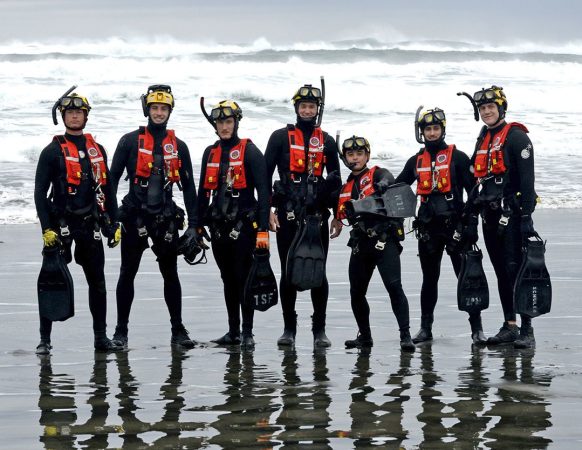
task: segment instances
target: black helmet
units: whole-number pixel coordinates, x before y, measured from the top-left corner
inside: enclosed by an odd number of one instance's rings
[[[353,150],[364,149],[369,155],[371,152],[370,144],[366,138],[353,135],[352,137],[345,139],[342,145],[342,154],[346,155],[344,154],[349,150]]]
[[[494,85],[489,88],[482,88],[481,90],[474,93],[473,98],[477,106],[478,107],[484,104],[489,103],[496,103],[500,107],[507,111],[508,104],[507,99],[503,91],[503,88]]]

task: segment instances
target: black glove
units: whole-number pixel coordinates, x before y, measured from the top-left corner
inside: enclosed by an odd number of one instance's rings
[[[385,178],[384,178],[373,184],[375,192],[379,194],[383,194],[388,188],[392,183],[391,181]]]
[[[461,239],[467,246],[471,246],[475,244],[478,240],[478,216],[472,214],[465,217],[463,221],[464,222],[463,227],[461,234]]]
[[[533,221],[531,217],[532,216],[528,214],[526,215],[522,215],[521,217],[520,230],[523,236],[523,237],[527,238],[535,235],[537,233],[536,232],[533,225]]]

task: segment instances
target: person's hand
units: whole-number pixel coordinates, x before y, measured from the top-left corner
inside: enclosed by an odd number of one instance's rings
[[[52,247],[58,244],[59,242],[59,238],[57,233],[53,230],[49,228],[45,230],[44,231],[42,237],[43,238],[43,242],[45,247]]]
[[[204,239],[205,239],[210,242],[210,237],[208,233],[204,227],[197,227],[199,228],[195,228],[196,235],[196,239],[198,243],[198,244],[202,249],[207,250],[210,248],[205,242]]]
[[[533,236],[537,233],[536,232],[533,225],[533,221],[531,217],[532,216],[528,214],[526,215],[522,215],[521,217],[520,230],[523,236],[526,238]]]
[[[277,232],[280,227],[280,224],[277,215],[272,211],[271,210],[269,217],[269,227],[270,231]]]
[[[340,235],[343,227],[343,225],[338,219],[334,218],[332,220],[330,224],[330,238],[334,239]]]
[[[259,249],[269,249],[269,232],[267,231],[259,231],[257,232],[256,241],[256,248]]]
[[[467,246],[471,246],[475,244],[478,240],[478,216],[472,214],[466,217],[465,221],[461,235],[461,239]]]
[[[107,234],[108,239],[107,244],[109,248],[115,248],[120,243],[121,239],[121,229],[120,225],[116,223],[112,225],[112,227],[111,231]]]

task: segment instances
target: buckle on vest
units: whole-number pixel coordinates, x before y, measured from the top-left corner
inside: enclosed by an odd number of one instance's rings
[[[453,193],[447,193],[446,195],[445,193],[445,197],[444,195],[446,201],[451,201],[455,198],[454,197]]]
[[[380,240],[376,243],[375,248],[376,249],[382,251],[385,247],[385,242]]]
[[[168,231],[168,233],[167,231],[164,237],[164,240],[169,243],[170,242],[171,242],[173,238],[173,234],[172,233]]]
[[[139,179],[138,183],[140,187],[145,188],[147,188],[149,183],[147,179],[142,179],[144,178],[140,179]]]
[[[231,194],[230,194],[232,198],[236,198],[240,197],[240,191],[236,190],[231,190]]]
[[[229,232],[229,237],[234,240],[237,240],[240,234],[240,231],[235,228],[234,227],[230,233]]]
[[[509,219],[509,217],[504,215],[502,215],[499,220],[499,224],[504,227],[508,225]]]
[[[137,230],[139,237],[144,237],[148,235],[147,230],[145,226],[141,226],[143,227],[138,227]]]
[[[66,225],[60,227],[60,234],[62,237],[66,237],[70,235],[70,231],[68,226]]]
[[[294,211],[288,211],[287,214],[287,219],[288,221],[292,221],[295,220],[296,217],[295,216]]]
[[[100,241],[101,239],[101,235],[99,230],[94,230],[93,235],[94,240],[96,240]]]
[[[494,183],[500,185],[503,183],[503,177],[495,177],[494,179]]]

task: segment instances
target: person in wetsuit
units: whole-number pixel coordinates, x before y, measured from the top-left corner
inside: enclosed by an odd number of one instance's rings
[[[152,85],[142,97],[143,112],[148,119],[148,124],[123,136],[118,143],[111,166],[111,180],[115,193],[122,175],[126,170],[129,183],[129,193],[123,198],[119,213],[122,226],[121,265],[117,289],[117,323],[114,340],[127,348],[128,342],[128,327],[130,312],[134,297],[134,282],[144,250],[149,247],[149,239],[164,281],[164,297],[170,316],[172,334],[171,344],[179,347],[190,348],[195,346],[182,322],[182,294],[177,268],[178,231],[184,227],[185,212],[173,201],[173,186],[182,190],[187,214],[188,228],[185,233],[190,236],[196,235],[196,193],[189,150],[186,144],[175,136],[174,130],[167,129],[167,124],[174,107],[174,97],[169,85]]]
[[[247,349],[252,349],[255,344],[252,332],[254,310],[251,306],[243,304],[245,283],[251,267],[254,248],[269,248],[268,226],[270,185],[267,177],[264,156],[251,140],[238,138],[238,128],[243,113],[237,102],[226,100],[216,105],[211,111],[209,118],[220,140],[205,149],[202,160],[198,197],[198,208],[199,226],[208,226],[210,230],[212,251],[219,268],[223,282],[229,329],[225,335],[212,341],[220,345],[240,345]],[[242,337],[241,334],[241,310],[242,312]],[[256,188],[258,199],[254,197]]]
[[[283,312],[284,328],[283,334],[277,341],[278,345],[294,346],[297,329],[297,316],[295,308],[298,290],[287,279],[287,257],[292,242],[302,221],[306,215],[318,215],[321,220],[321,238],[326,255],[329,245],[328,222],[332,205],[330,193],[338,188],[341,184],[338,158],[335,140],[320,128],[317,118],[321,114],[322,94],[320,89],[309,85],[304,85],[292,96],[297,119],[295,125],[289,125],[273,132],[269,139],[265,154],[268,176],[270,181],[276,168],[280,179],[274,183],[272,201],[275,211],[270,213],[269,223],[271,231],[276,232],[277,246],[281,264],[280,298]],[[313,306],[312,327],[315,347],[329,347],[331,343],[325,333],[327,303],[329,290],[327,279],[324,275],[322,286],[311,289],[311,298]],[[323,179],[324,168],[328,175],[327,179]]]
[[[506,123],[505,118],[508,105],[507,99],[501,87],[494,85],[476,92],[473,97],[474,104],[477,108],[484,125],[479,135],[471,161],[473,174],[478,187],[477,195],[467,206],[475,224],[467,233],[471,236],[475,235],[477,213],[481,215],[485,245],[495,272],[504,316],[504,322],[498,333],[488,339],[487,344],[492,345],[511,343],[517,348],[528,348],[536,345],[530,316],[521,315],[521,329],[517,326],[513,295],[513,289],[522,258],[522,245],[525,239],[535,234],[532,217],[537,201],[537,195],[535,191],[534,152],[532,143],[527,135],[528,131],[526,127],[516,122]]]
[[[109,245],[114,246],[119,243],[120,233],[115,224],[117,205],[114,191],[110,182],[107,155],[103,147],[95,141],[90,134],[83,134],[91,107],[85,97],[74,93],[61,97],[57,103],[65,128],[65,135],[55,136],[51,143],[43,149],[39,157],[35,178],[34,200],[43,235],[43,241],[46,248],[62,244],[67,264],[72,260],[72,244],[75,243],[74,259],[83,269],[89,288],[89,307],[93,318],[94,348],[98,351],[113,351],[121,349],[106,337],[106,318],[107,296],[104,269],[105,259],[101,233],[109,239]],[[52,348],[51,343],[52,320],[40,316],[40,341],[36,350],[36,354],[49,354]]]
[[[420,204],[415,225],[418,242],[418,250],[423,278],[420,297],[421,307],[421,328],[413,338],[414,343],[433,340],[432,327],[434,319],[434,311],[438,297],[438,281],[440,276],[442,256],[445,249],[451,260],[456,277],[460,273],[462,243],[454,238],[456,232],[462,225],[464,205],[463,191],[469,194],[474,185],[473,177],[470,171],[470,158],[454,145],[449,145],[445,142],[446,128],[446,118],[443,109],[435,108],[424,112],[419,117],[416,131],[418,140],[424,143],[424,147],[407,161],[402,171],[396,179],[397,183],[404,182],[410,185],[417,181],[417,194],[420,199]],[[475,344],[485,344],[486,340],[482,330],[481,316],[479,312],[469,317],[472,333],[472,339]]]
[[[403,351],[414,352],[415,348],[409,330],[409,305],[401,283],[401,272],[400,255],[402,248],[400,243],[404,238],[403,219],[373,216],[349,217],[345,206],[348,201],[362,199],[377,192],[382,193],[386,188],[394,183],[394,176],[386,169],[375,166],[368,168],[367,164],[370,157],[370,143],[363,137],[354,136],[345,140],[342,146],[342,152],[351,173],[339,193],[337,213],[331,224],[332,239],[340,235],[342,227],[341,221],[347,218],[352,228],[348,244],[352,249],[349,264],[349,273],[351,305],[359,330],[355,339],[345,341],[346,348],[368,348],[374,346],[369,321],[370,310],[366,297],[369,284],[375,268],[377,267],[385,287],[389,295],[393,311],[396,317],[400,333],[400,346]]]

